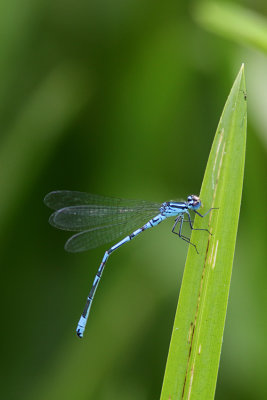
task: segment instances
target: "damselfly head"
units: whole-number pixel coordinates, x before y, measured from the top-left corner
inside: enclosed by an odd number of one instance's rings
[[[194,195],[190,195],[187,200],[189,208],[195,210],[200,208],[201,204],[200,198],[198,196]]]

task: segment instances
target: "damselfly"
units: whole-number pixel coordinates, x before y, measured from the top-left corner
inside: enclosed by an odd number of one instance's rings
[[[195,244],[191,242],[189,238],[182,234],[182,228],[185,214],[187,214],[189,223],[191,230],[203,230],[211,233],[206,229],[194,229],[189,211],[190,210],[194,212],[201,217],[205,216],[213,209],[211,208],[202,216],[197,210],[201,207],[201,202],[198,196],[194,195],[188,196],[187,201],[183,202],[169,201],[161,204],[145,201],[127,200],[112,198],[80,192],[74,191],[55,191],[46,195],[44,201],[46,205],[56,211],[51,215],[49,220],[50,224],[59,229],[79,232],[69,238],[64,246],[66,250],[72,252],[79,252],[91,249],[114,240],[118,237],[135,228],[139,225],[141,227],[130,234],[106,251],[94,280],[92,287],[88,296],[84,310],[80,318],[76,331],[77,334],[81,339],[83,336],[92,302],[106,263],[108,258],[112,252],[131,240],[144,231],[157,225],[168,217],[176,217],[172,232],[191,245],[198,251]],[[178,232],[174,231],[178,223],[179,227]]]

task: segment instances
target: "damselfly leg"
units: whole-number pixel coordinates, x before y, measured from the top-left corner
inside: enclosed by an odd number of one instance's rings
[[[184,214],[178,216],[175,220],[175,222],[172,229],[172,233],[177,234],[180,238],[193,246],[195,246],[194,247],[198,255],[199,253],[195,244],[190,241],[190,238],[189,238],[182,234],[182,227],[184,222],[189,222],[189,223],[191,230],[207,231],[210,235],[212,235],[210,231],[208,229],[204,228],[194,228],[193,225],[189,212],[185,211],[185,214],[186,212],[188,216],[188,220],[184,220]],[[218,208],[211,208],[203,215],[198,212],[199,211],[193,210],[197,215],[198,215],[203,218],[204,217],[212,210]],[[175,229],[178,223],[180,223],[179,230],[179,232],[176,232]]]

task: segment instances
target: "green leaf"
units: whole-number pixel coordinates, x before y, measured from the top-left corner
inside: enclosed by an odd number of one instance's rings
[[[245,156],[247,111],[246,92],[244,74],[243,64],[228,98],[217,129],[207,165],[200,195],[204,208],[203,213],[213,206],[220,209],[213,210],[204,218],[200,218],[196,215],[194,228],[208,228],[212,235],[202,231],[193,231],[191,241],[196,244],[200,254],[197,254],[193,246],[190,246],[187,259],[173,330],[165,374],[161,396],[161,400],[189,399],[206,400],[214,399],[227,306],[239,216],[242,191]]]

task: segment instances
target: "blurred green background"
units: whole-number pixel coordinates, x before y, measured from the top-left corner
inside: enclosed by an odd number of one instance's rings
[[[267,47],[266,2],[254,1],[221,3],[237,18],[232,34],[216,25],[216,20],[226,24],[230,19],[220,17],[220,9],[210,9],[203,3],[167,1],[131,0],[125,1],[14,0],[1,3],[0,23],[1,27],[0,89],[1,103],[0,171],[1,293],[1,398],[11,400],[106,399],[141,400],[159,398],[173,322],[188,246],[171,234],[172,220],[146,233],[113,255],[109,261],[92,309],[84,340],[79,340],[75,334],[76,325],[106,246],[81,254],[67,254],[62,247],[69,234],[53,229],[47,222],[50,212],[43,204],[43,196],[51,190],[64,189],[87,191],[111,196],[159,201],[182,198],[199,191],[212,140],[227,96],[241,64],[245,63],[248,109],[248,142],[242,207],[217,390],[215,399],[266,399],[267,346],[266,342],[267,324],[266,213],[264,208],[266,196],[267,104],[267,65],[266,52],[259,42],[239,33],[239,29],[253,36],[248,26],[262,27],[259,34]],[[233,8],[237,3],[252,10],[258,17]]]

